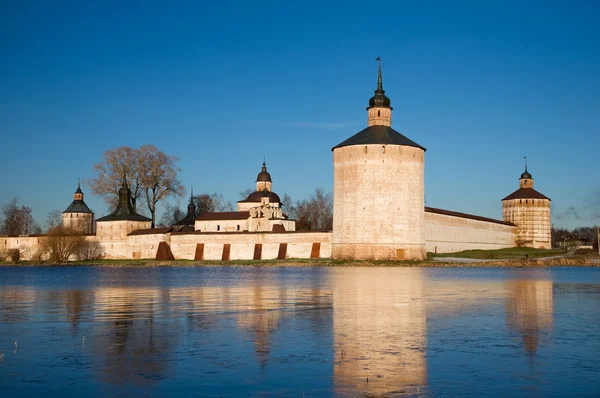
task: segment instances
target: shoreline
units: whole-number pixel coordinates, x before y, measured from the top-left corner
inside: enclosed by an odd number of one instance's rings
[[[533,258],[527,259],[476,259],[466,262],[461,258],[446,258],[442,261],[431,260],[417,261],[360,260],[302,259],[270,260],[239,260],[227,261],[209,260],[205,261],[189,260],[175,260],[169,261],[149,260],[112,260],[78,261],[63,263],[35,262],[30,261],[14,262],[4,261],[0,262],[0,266],[23,267],[34,266],[77,266],[142,267],[165,266],[185,267],[190,266],[196,267],[201,266],[238,266],[315,267],[395,267],[412,268],[417,267],[430,268],[434,267],[441,268],[461,267],[498,268],[538,268],[564,266],[581,267],[600,267],[600,257],[571,256],[567,257],[562,257],[537,259]]]

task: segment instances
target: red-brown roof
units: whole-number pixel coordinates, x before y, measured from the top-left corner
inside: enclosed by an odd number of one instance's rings
[[[494,219],[463,213],[452,211],[435,208],[429,207],[425,207],[425,212],[440,214],[463,218],[476,220],[479,221],[495,223],[510,226],[514,226],[514,224]]]
[[[195,221],[219,220],[244,220],[250,217],[250,211],[243,211],[241,212],[215,212],[205,213],[197,217]]]
[[[506,200],[517,199],[540,199],[551,200],[551,199],[540,193],[532,188],[521,188],[519,189],[503,199],[502,201]]]
[[[159,228],[141,229],[133,231],[127,235],[130,235],[128,236],[140,235],[159,234],[163,234],[167,233],[172,232],[173,228],[171,227],[167,227],[163,228]]]

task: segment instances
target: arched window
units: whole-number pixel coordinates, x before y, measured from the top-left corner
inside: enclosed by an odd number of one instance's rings
[[[385,154],[385,146],[382,146],[382,153]]]
[[[364,147],[364,152],[367,153],[367,146]]]
[[[380,116],[380,111],[378,110],[377,112],[377,116]]]
[[[240,231],[240,225],[237,225],[237,231]]]
[[[220,231],[220,225],[217,225],[217,231]]]

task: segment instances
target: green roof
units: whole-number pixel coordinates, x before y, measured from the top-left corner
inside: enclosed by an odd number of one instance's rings
[[[70,205],[63,213],[93,213],[85,203],[83,200],[74,200]]]

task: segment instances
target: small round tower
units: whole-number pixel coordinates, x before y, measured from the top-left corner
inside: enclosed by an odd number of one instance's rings
[[[503,214],[504,221],[514,223],[517,227],[516,235],[515,239],[518,246],[549,249],[551,246],[551,212],[550,199],[534,189],[534,180],[532,176],[528,171],[526,162],[525,170],[521,175],[519,181],[520,188],[502,200]]]
[[[93,225],[94,214],[89,208],[84,201],[84,195],[80,187],[80,183],[78,179],[78,187],[74,195],[74,200],[66,210],[62,214],[62,223],[64,227],[76,230],[86,234],[91,234],[94,232]]]
[[[332,257],[339,259],[418,260],[426,258],[424,234],[424,148],[391,128],[392,109],[390,100],[383,91],[381,62],[378,57],[379,65],[377,87],[368,107],[368,127],[333,148],[334,184],[334,212]]]

